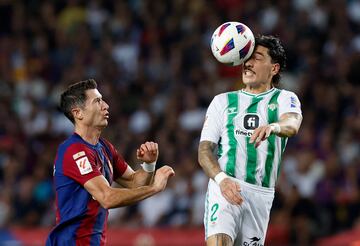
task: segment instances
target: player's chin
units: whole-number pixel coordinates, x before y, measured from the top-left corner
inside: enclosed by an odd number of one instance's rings
[[[108,121],[109,120],[105,119],[98,125],[101,127],[106,128],[104,127],[108,126]]]
[[[255,84],[255,80],[252,78],[250,78],[243,76],[243,83],[246,85],[251,85]]]

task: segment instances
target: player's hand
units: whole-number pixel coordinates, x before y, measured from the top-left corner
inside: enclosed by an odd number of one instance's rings
[[[140,145],[140,146],[137,150],[137,159],[147,163],[151,163],[157,161],[158,156],[159,152],[158,148],[158,144],[153,142],[145,142],[145,143]]]
[[[251,137],[250,138],[249,143],[255,143],[255,148],[256,148],[260,145],[262,141],[266,140],[270,135],[271,134],[273,129],[272,129],[270,125],[265,125],[267,126],[261,126],[255,129]]]
[[[225,199],[230,203],[234,205],[241,205],[243,201],[243,199],[240,195],[240,191],[241,191],[239,183],[234,181],[229,178],[225,178],[220,184],[220,189]]]
[[[160,192],[164,190],[167,184],[168,179],[173,176],[175,175],[175,173],[173,169],[169,166],[165,165],[157,170],[155,174],[153,186],[154,187],[156,192]]]

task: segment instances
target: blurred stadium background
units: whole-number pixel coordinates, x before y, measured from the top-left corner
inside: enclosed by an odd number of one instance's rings
[[[112,210],[109,219],[109,245],[203,245],[202,226],[204,199],[207,181],[197,162],[197,147],[205,111],[213,96],[227,90],[239,89],[241,85],[239,68],[221,66],[211,55],[209,41],[212,33],[220,23],[230,20],[245,22],[254,32],[279,36],[287,50],[288,65],[281,87],[296,91],[302,102],[304,121],[297,137],[289,141],[273,207],[268,236],[267,245],[359,245],[360,235],[360,56],[360,0],[171,0],[122,0],[118,1],[84,0],[53,1],[37,0],[0,0],[0,245],[42,245],[49,230],[54,224],[54,194],[52,188],[52,166],[57,145],[72,133],[72,126],[57,109],[59,94],[69,83],[95,77],[105,99],[110,105],[110,125],[104,133],[118,148],[128,162],[138,169],[139,164],[135,157],[136,147],[145,140],[156,140],[160,146],[160,164],[168,164],[174,167],[177,174],[166,191],[135,206]]]

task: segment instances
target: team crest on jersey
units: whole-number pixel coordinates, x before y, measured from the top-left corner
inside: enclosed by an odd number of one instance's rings
[[[268,108],[272,111],[274,111],[276,108],[277,110],[278,104],[274,103],[272,103],[268,105]]]
[[[92,167],[87,157],[88,156],[86,156],[81,158],[77,160],[76,159],[76,163],[80,172],[81,175],[84,175],[89,173],[93,171]]]

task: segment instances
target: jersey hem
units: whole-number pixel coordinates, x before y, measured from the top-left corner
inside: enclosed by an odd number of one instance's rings
[[[275,190],[272,186],[271,188],[267,187],[260,186],[248,183],[248,182],[235,178],[230,178],[233,180],[239,183],[240,183],[240,187],[243,186],[244,186],[251,190],[255,192],[261,193],[269,195],[274,195],[275,191]]]

